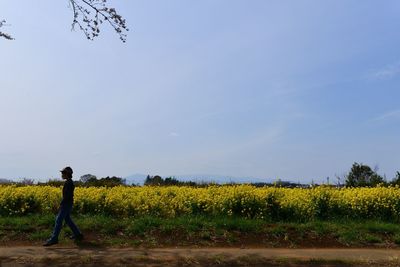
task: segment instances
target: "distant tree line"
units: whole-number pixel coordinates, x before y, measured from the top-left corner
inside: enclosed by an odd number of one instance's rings
[[[382,176],[378,174],[378,166],[373,169],[369,166],[364,164],[355,162],[348,173],[342,178],[338,177],[338,183],[335,185],[329,183],[329,177],[328,179],[328,183],[323,185],[342,187],[361,187],[390,186],[400,185],[400,172],[397,171],[394,178],[389,182]],[[110,176],[98,179],[95,175],[87,174],[80,177],[79,181],[74,181],[75,186],[82,187],[104,187],[127,186],[125,179],[116,176],[108,177]],[[144,186],[179,186],[206,187],[212,185],[221,185],[214,182],[207,182],[181,181],[173,177],[162,178],[162,177],[158,175],[152,176],[148,175],[144,182]],[[269,186],[291,188],[305,188],[319,186],[319,184],[307,184],[295,183],[287,181],[282,181],[280,179],[272,183],[263,182],[251,183],[251,185],[258,187]],[[25,178],[18,182],[7,179],[0,178],[0,184],[15,184],[20,186],[29,185],[34,185],[35,183],[33,179]],[[62,186],[65,181],[58,179],[50,179],[45,182],[38,182],[37,185],[44,186],[44,185],[55,186]],[[343,184],[339,183],[341,178],[344,182]],[[233,182],[227,185],[233,185],[237,184]],[[137,186],[133,184],[129,186]]]
[[[90,174],[86,174],[86,175],[81,176],[80,180],[76,181],[74,181],[74,185],[78,187],[113,187],[122,185],[126,185],[125,183],[125,179],[118,177],[114,176],[110,177],[109,176],[102,178],[98,179],[95,175]],[[38,182],[38,185],[61,186],[64,184],[64,181],[59,179],[51,179],[46,182]]]
[[[180,181],[173,177],[168,177],[164,179],[161,176],[157,175],[153,176],[147,175],[147,176],[144,182],[144,185],[149,186],[205,186],[210,184],[208,183],[209,184],[203,183],[198,183],[191,181]]]

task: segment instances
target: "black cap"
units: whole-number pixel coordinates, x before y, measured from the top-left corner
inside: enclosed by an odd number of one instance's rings
[[[66,173],[72,175],[73,173],[73,171],[71,167],[68,166],[59,171],[62,173]]]

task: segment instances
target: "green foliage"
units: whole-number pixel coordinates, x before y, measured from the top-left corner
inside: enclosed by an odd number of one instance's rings
[[[97,180],[97,177],[94,175],[90,174],[86,174],[80,177],[80,181],[83,183],[87,183],[89,181],[93,180]]]
[[[346,186],[355,187],[372,186],[376,186],[379,184],[385,183],[384,179],[373,170],[367,165],[356,163],[354,163],[350,171],[347,176],[346,182]]]
[[[93,176],[88,179],[87,179],[85,183],[83,183],[83,186],[90,187],[90,186],[97,187],[103,187],[101,186],[110,187],[114,187],[118,186],[125,185],[125,179],[120,178],[115,176],[111,177],[107,177],[99,179],[96,178],[96,176]]]
[[[314,243],[317,240],[330,240],[327,245],[362,246],[374,243],[400,244],[400,226],[396,223],[387,223],[376,220],[335,220],[323,221],[317,220],[304,223],[298,222],[277,222],[272,224],[264,220],[224,216],[202,216],[187,215],[174,218],[160,218],[151,216],[116,218],[111,216],[97,215],[74,215],[73,219],[83,232],[92,237],[93,243],[102,244],[109,244],[111,239],[115,240],[112,245],[120,245],[128,243],[149,245],[166,244],[170,246],[182,244],[202,244],[209,245],[216,241],[220,245],[232,242],[239,244],[248,240],[262,244],[286,245],[288,236],[292,245],[299,245],[306,244],[311,237]],[[50,215],[6,216],[0,216],[0,237],[4,240],[10,239],[38,241],[49,237],[54,221],[54,214]],[[71,241],[65,240],[61,234],[62,243]],[[141,240],[141,242],[132,243],[132,240]],[[68,228],[62,231],[69,233]],[[256,234],[257,240],[253,239]]]
[[[112,187],[121,186],[125,185],[126,180],[115,176],[102,178],[98,179],[96,176],[89,174],[85,174],[87,175],[82,176],[80,180],[78,181],[74,181],[75,188],[76,187]],[[47,186],[60,187],[64,185],[65,181],[60,179],[50,179],[46,182],[38,182],[39,187],[40,186]],[[23,186],[27,184],[22,182],[17,184]]]
[[[399,185],[400,187],[400,172],[398,171],[397,170],[395,178],[392,180],[391,184],[394,185]]]
[[[157,176],[152,176],[148,175],[145,180],[144,185],[153,186],[199,186],[204,186],[204,184],[202,185],[196,183],[191,181],[185,181],[187,182],[177,180],[176,178],[172,177],[168,177],[164,179],[160,176],[156,175]]]
[[[43,186],[47,186],[60,187],[64,185],[65,181],[58,179],[50,179],[46,182],[38,182],[38,185]],[[76,187],[76,184],[75,185]]]

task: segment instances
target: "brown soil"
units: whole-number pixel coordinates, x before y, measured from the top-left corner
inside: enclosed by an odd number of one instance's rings
[[[144,235],[128,235],[121,231],[111,234],[102,234],[97,232],[89,231],[85,232],[85,241],[79,244],[84,247],[124,247],[147,248],[164,248],[173,247],[196,248],[222,247],[233,248],[243,247],[250,248],[350,248],[400,248],[395,242],[390,242],[382,237],[383,243],[374,243],[360,242],[353,244],[347,244],[339,240],[338,237],[331,234],[320,235],[311,231],[300,233],[294,230],[287,229],[283,232],[273,233],[246,233],[238,231],[226,231],[221,234],[218,234],[207,231],[203,232],[188,233],[179,231],[174,231],[168,234],[156,230]],[[0,246],[28,246],[32,245],[39,246],[46,240],[29,240],[29,235],[20,232],[19,234],[0,237]],[[65,233],[62,233],[60,243],[67,245],[74,245],[74,243],[64,237]]]
[[[17,266],[104,266],[290,266],[294,267],[307,266],[330,266],[334,267],[345,266],[400,266],[400,250],[392,249],[335,249],[331,248],[311,249],[254,248],[165,248],[151,249],[80,247],[76,246],[68,247],[57,245],[52,247],[31,246],[7,247],[0,247],[0,267]]]

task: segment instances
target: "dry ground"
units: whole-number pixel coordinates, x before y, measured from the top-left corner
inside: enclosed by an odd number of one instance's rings
[[[400,249],[359,249],[347,248],[296,249],[284,248],[172,248],[150,249],[126,248],[68,247],[57,245],[49,248],[37,246],[22,246],[0,247],[0,267],[13,266],[127,266],[291,266],[295,267],[306,266],[329,266],[333,267],[346,266],[400,266]]]

